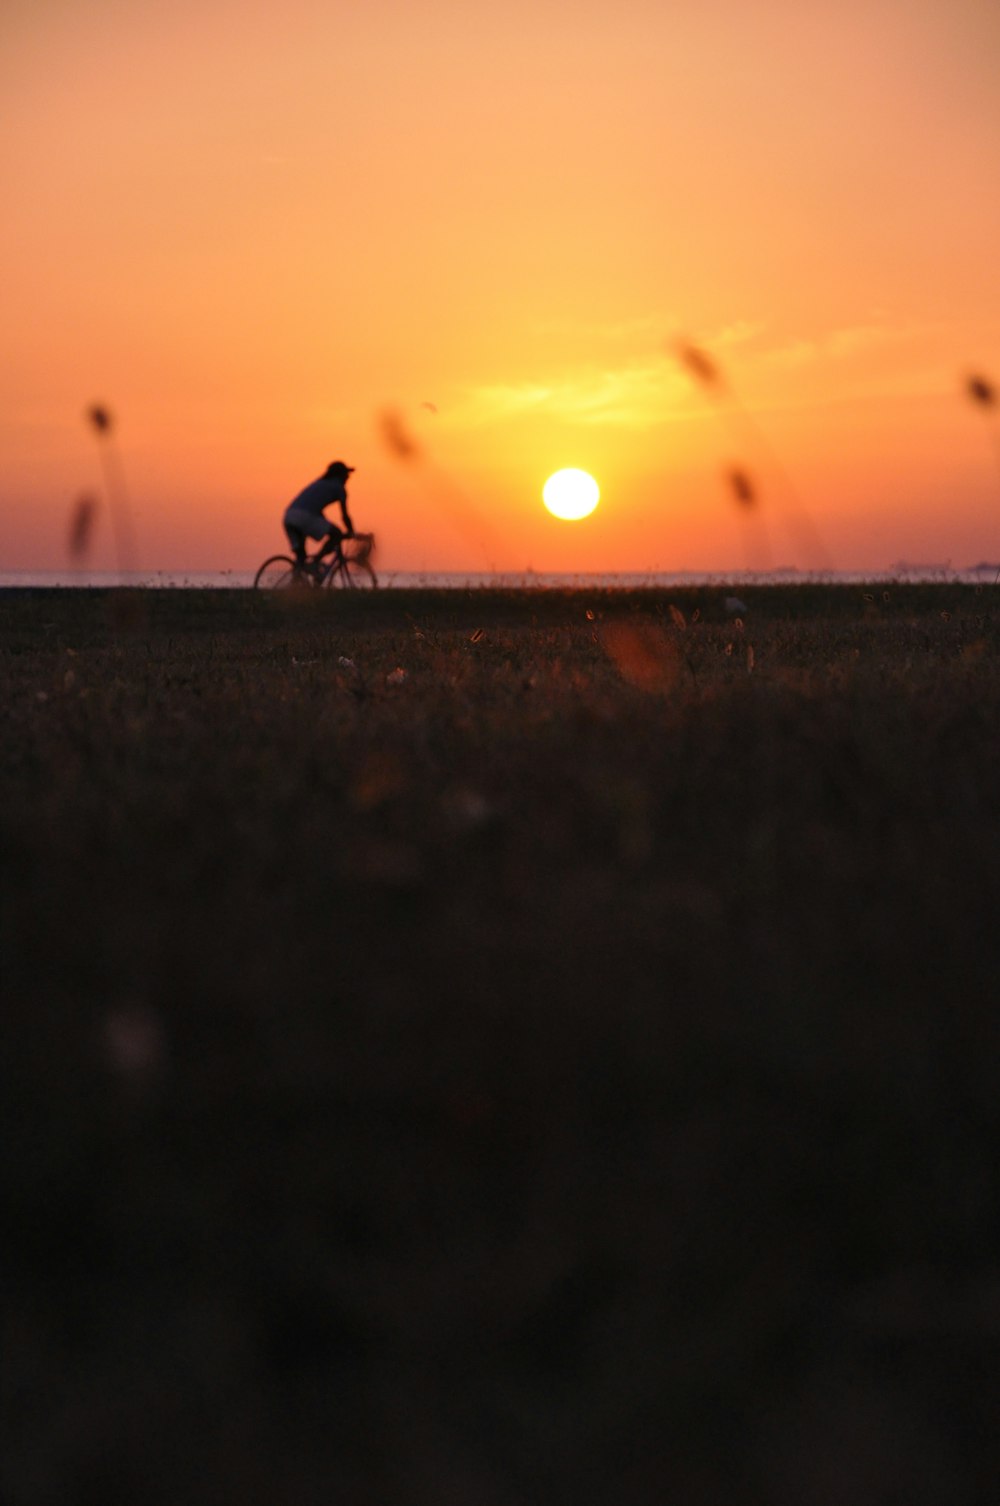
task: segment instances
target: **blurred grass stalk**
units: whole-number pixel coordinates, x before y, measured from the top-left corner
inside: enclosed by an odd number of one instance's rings
[[[972,373],[965,380],[965,393],[971,403],[981,409],[985,415],[990,435],[999,480],[1000,478],[1000,416],[998,416],[998,400],[996,387],[992,381],[980,373]],[[998,568],[993,585],[1000,583],[1000,568]]]
[[[770,534],[755,479],[743,466],[730,465],[724,473],[724,479],[736,505],[742,521],[745,567],[748,573],[767,573],[775,567],[770,539]]]
[[[678,338],[668,347],[692,380],[707,392],[734,438],[739,453],[756,451],[764,471],[772,476],[785,506],[783,521],[795,547],[803,552],[807,565],[830,572],[833,568],[832,559],[794,485],[768,440],[745,408],[716,361],[698,346],[685,338]],[[741,467],[731,467],[726,475],[736,500],[744,508],[759,506],[756,489],[751,486],[748,495],[736,479],[745,480],[748,473]],[[771,551],[765,533],[764,537],[768,555]]]
[[[75,564],[83,564],[88,553],[97,515],[97,498],[87,492],[78,497],[70,517],[68,536],[68,549],[71,561]]]
[[[413,437],[401,413],[395,408],[385,407],[376,416],[376,426],[383,446],[393,459],[418,471],[424,483],[425,494],[454,529],[481,553],[491,572],[496,572],[500,540],[495,532],[441,467],[429,463],[425,450]],[[435,405],[425,402],[421,407],[437,413]]]
[[[119,573],[124,579],[127,573],[137,569],[137,554],[129,493],[119,452],[114,440],[114,420],[108,408],[101,404],[93,404],[87,409],[86,416],[96,435],[104,484],[110,510]]]
[[[1000,412],[996,387],[992,382],[981,374],[971,374],[966,381],[966,393],[970,401],[985,413],[999,478],[1000,476]]]

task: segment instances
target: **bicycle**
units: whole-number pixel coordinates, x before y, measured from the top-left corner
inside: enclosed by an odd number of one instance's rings
[[[259,568],[254,579],[254,588],[270,590],[295,589],[300,590],[374,588],[378,586],[378,579],[370,559],[376,541],[372,533],[357,533],[343,537],[339,548],[319,561],[315,555],[300,564],[293,556],[277,555],[268,558]]]

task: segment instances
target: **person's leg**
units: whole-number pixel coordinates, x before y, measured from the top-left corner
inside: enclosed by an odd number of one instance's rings
[[[325,519],[304,509],[288,508],[284,518],[284,526],[295,552],[299,568],[315,570],[321,557],[328,550],[330,533],[334,526]],[[322,546],[310,557],[307,552],[307,542],[310,538],[315,540]]]
[[[341,541],[344,536],[342,531],[335,524],[327,524],[328,533],[320,548],[313,556],[314,562],[322,560],[331,554],[339,552]]]
[[[307,553],[305,537],[297,533],[294,545],[294,551],[297,564],[301,568],[305,568],[307,561]]]
[[[306,542],[305,535],[296,527],[292,525],[286,520],[284,525],[286,534],[297,564],[300,568],[304,568],[306,563]]]

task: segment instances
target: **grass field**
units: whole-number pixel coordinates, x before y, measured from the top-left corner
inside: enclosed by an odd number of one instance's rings
[[[241,592],[0,592],[3,1158],[1,1499],[12,1506],[313,1506],[655,1506],[948,1506],[990,1500],[1000,1471],[997,918],[1000,913],[1000,589],[943,586],[748,589],[744,619],[727,617],[720,591],[375,593],[280,602]]]

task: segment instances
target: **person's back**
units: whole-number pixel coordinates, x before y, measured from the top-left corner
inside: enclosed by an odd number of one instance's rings
[[[345,479],[339,474],[331,475],[327,472],[301,490],[289,505],[291,509],[304,510],[313,515],[322,515],[324,509],[334,503],[344,506],[347,500]]]

